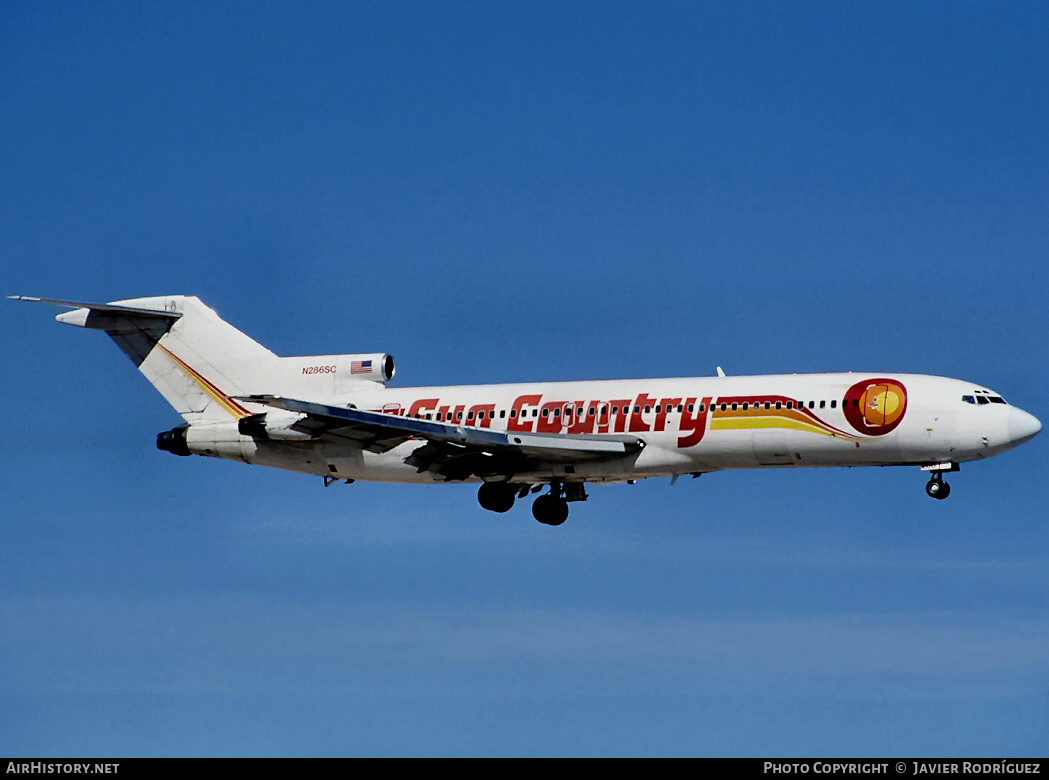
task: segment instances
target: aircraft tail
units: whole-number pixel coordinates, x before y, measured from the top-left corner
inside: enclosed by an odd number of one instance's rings
[[[262,394],[307,397],[319,402],[329,402],[381,388],[396,373],[393,357],[385,353],[279,357],[231,325],[193,296],[144,297],[101,304],[12,296],[16,300],[62,305],[74,309],[55,317],[61,323],[104,331],[138,367],[142,373],[189,424],[235,421],[258,414],[260,410],[247,408],[236,398]]]
[[[19,297],[23,300],[77,307],[56,317],[60,323],[105,331],[164,397],[188,423],[213,422],[246,417],[253,413],[231,397],[252,392],[259,386],[259,381],[279,373],[279,357],[222,319],[195,296],[163,296],[132,299],[105,304],[93,304]]]

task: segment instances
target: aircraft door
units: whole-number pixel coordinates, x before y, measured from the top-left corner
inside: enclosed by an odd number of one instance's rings
[[[786,433],[781,430],[773,430],[769,431],[753,431],[751,441],[754,454],[757,464],[762,466],[781,465],[792,465],[794,462],[787,443]]]

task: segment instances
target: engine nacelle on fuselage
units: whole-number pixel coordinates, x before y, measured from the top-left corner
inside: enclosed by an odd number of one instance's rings
[[[364,451],[354,442],[335,442],[319,440],[287,427],[299,414],[278,412],[268,422],[265,418],[269,413],[215,423],[185,424],[157,435],[157,448],[181,456],[198,455],[330,477],[354,479],[364,470]],[[377,460],[380,480],[389,469],[395,476],[405,473],[415,473],[414,469],[405,469],[400,457],[396,457],[392,468],[384,462],[389,456],[384,454],[371,456]],[[395,478],[383,481],[400,481]]]
[[[230,421],[226,422],[186,425],[179,426],[171,430],[158,434],[156,443],[158,449],[182,456],[195,454],[249,462],[254,449],[254,439],[239,432],[239,421]]]
[[[280,358],[290,376],[300,380],[331,378],[339,386],[362,380],[383,383],[392,379],[395,373],[395,361],[391,355],[384,353],[288,357]]]

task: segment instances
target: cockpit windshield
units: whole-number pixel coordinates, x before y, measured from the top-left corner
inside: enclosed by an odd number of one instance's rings
[[[1004,398],[989,391],[985,390],[977,390],[970,394],[964,394],[961,400],[966,403],[975,405],[998,404],[1007,404]]]

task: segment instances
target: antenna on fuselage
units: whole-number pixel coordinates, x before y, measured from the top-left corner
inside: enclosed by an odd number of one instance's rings
[[[717,366],[716,369],[718,378],[719,377],[725,377],[726,375],[721,366]]]

